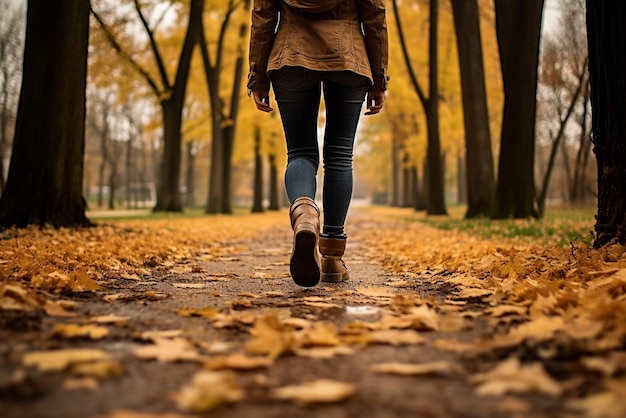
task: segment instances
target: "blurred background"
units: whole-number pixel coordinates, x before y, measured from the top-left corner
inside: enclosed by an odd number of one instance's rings
[[[181,207],[201,209],[208,213],[230,213],[242,207],[256,212],[288,206],[281,177],[287,160],[278,111],[268,115],[258,112],[245,92],[251,0],[141,0],[91,0],[92,9],[90,38],[83,190],[90,210],[155,208],[164,166],[175,167]],[[426,118],[432,71],[437,73],[436,106],[439,129],[437,153],[441,159],[442,192],[446,206],[468,204],[467,174],[477,168],[468,163],[463,101],[459,47],[452,0],[386,0],[390,47],[390,82],[386,106],[379,116],[361,118],[355,150],[355,202],[426,209],[433,184],[428,162],[429,130]],[[539,57],[533,164],[536,214],[540,217],[546,206],[595,206],[596,166],[592,153],[584,0],[547,0],[543,7]],[[19,96],[26,12],[24,1],[0,0],[0,194],[4,187],[9,164]],[[494,0],[477,0],[487,108],[491,160],[497,177],[503,119],[504,93]],[[164,151],[171,109],[183,83],[182,114],[180,130],[180,155]],[[429,40],[436,35],[436,67],[430,60]],[[198,31],[190,53],[183,48],[192,31]],[[434,3],[437,9],[435,34],[431,33]],[[324,112],[320,112],[320,142],[323,134]],[[180,164],[170,165],[173,157]],[[194,16],[194,7],[202,7]]]

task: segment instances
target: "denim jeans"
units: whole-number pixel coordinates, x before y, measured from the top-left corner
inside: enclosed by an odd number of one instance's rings
[[[286,140],[288,157],[285,179],[285,186],[290,203],[300,196],[307,196],[315,200],[316,188],[316,176],[319,164],[318,129],[318,116],[321,92],[323,92],[326,114],[323,148],[323,165],[324,171],[322,196],[324,219],[322,233],[333,236],[343,235],[345,222],[353,190],[353,169],[352,165],[354,140],[363,102],[370,83],[367,78],[349,71],[314,71],[299,67],[284,67],[272,73],[271,80],[282,121]]]

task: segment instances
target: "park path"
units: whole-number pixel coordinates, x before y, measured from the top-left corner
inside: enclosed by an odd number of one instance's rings
[[[535,367],[541,349],[550,350],[547,338],[533,348],[525,340],[482,346],[475,342],[499,329],[528,320],[521,307],[501,311],[496,322],[484,312],[493,308],[485,299],[495,294],[485,286],[476,286],[477,277],[470,278],[453,256],[466,248],[468,259],[492,261],[493,253],[480,239],[438,231],[420,223],[403,221],[402,216],[379,216],[357,207],[350,216],[347,260],[352,280],[338,284],[321,284],[311,289],[296,287],[287,274],[290,238],[285,211],[278,215],[257,215],[259,231],[222,238],[218,255],[164,262],[165,270],[147,262],[142,275],[106,273],[97,291],[73,297],[80,304],[67,315],[54,313],[38,318],[22,318],[23,328],[6,326],[0,346],[0,414],[3,418],[22,417],[173,417],[206,414],[217,417],[476,417],[528,417],[581,416],[565,408],[566,396],[579,390],[580,381],[560,369],[567,378],[557,381],[542,368],[529,371],[509,359],[528,361]],[[71,348],[83,350],[84,360],[71,351],[65,358],[38,358],[36,353],[52,353]],[[491,374],[497,367],[509,368],[509,372]],[[28,326],[29,322],[40,320],[39,326]]]

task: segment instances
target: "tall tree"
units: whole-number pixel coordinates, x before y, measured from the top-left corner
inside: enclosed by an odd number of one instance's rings
[[[247,9],[249,5],[249,0],[228,0],[226,10],[222,19],[216,43],[215,55],[212,59],[203,29],[200,38],[200,45],[207,84],[209,88],[209,101],[211,106],[212,135],[208,198],[205,208],[206,213],[231,213],[231,169],[241,86],[244,65],[243,46],[247,33],[247,25],[243,24],[239,27],[234,75],[230,99],[230,106],[226,114],[226,101],[220,95],[220,88],[222,84],[222,73],[224,69],[224,58],[226,38],[233,13],[242,5]]]
[[[538,215],[534,206],[535,194],[533,173],[534,165],[536,92],[539,55],[539,46],[544,0],[526,0],[522,1],[494,0],[495,4],[497,37],[502,69],[502,74],[505,96],[496,192],[495,218],[525,218]]]
[[[85,98],[89,25],[89,0],[66,1],[60,0],[32,0],[28,3],[22,86],[20,95],[13,149],[5,193],[0,200],[0,225],[23,227],[30,224],[61,226],[86,226],[90,224],[85,215],[85,203],[82,192],[85,114]]]
[[[406,39],[404,35],[398,9],[397,0],[392,0],[399,38],[412,85],[417,94],[426,114],[427,136],[427,152],[428,182],[426,204],[426,210],[428,215],[436,215],[447,214],[444,196],[444,172],[440,141],[439,112],[438,55],[437,38],[438,28],[438,10],[439,4],[438,0],[429,0],[430,19],[429,34],[429,84],[428,97],[424,92],[419,83],[410,61]]]
[[[476,0],[452,0],[460,67],[463,101],[463,109],[465,128],[465,138],[466,170],[459,170],[466,173],[467,183],[467,208],[466,217],[488,216],[492,214],[495,191],[495,181],[488,112],[482,49],[479,21],[478,5]]]
[[[138,0],[134,0],[134,6],[142,27],[147,36],[150,48],[159,76],[158,81],[127,51],[123,47],[110,28],[96,11],[92,9],[92,13],[114,49],[131,65],[142,75],[159,101],[162,110],[163,128],[163,147],[159,172],[155,211],[182,211],[182,207],[179,190],[180,184],[182,114],[193,50],[201,35],[202,21],[205,0],[191,0],[189,8],[189,15],[186,34],[180,54],[173,84],[166,70],[166,64],[157,43],[154,31],[146,18]]]
[[[0,0],[0,9],[4,10],[0,17],[0,195],[3,191],[6,183],[5,172],[5,159],[9,150],[9,124],[13,122],[16,114],[20,83],[24,33],[24,9],[20,7],[12,7],[7,0]]]
[[[626,121],[623,117],[626,113],[626,41],[626,28],[622,17],[626,15],[626,3],[621,1],[603,0],[587,0],[587,26],[592,114],[592,131],[598,170],[598,208],[596,218],[594,247],[599,247],[615,242],[626,244]]]

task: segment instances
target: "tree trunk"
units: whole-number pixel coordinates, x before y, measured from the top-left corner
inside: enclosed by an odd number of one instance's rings
[[[457,204],[468,204],[468,187],[467,174],[468,169],[466,159],[464,159],[462,155],[458,154],[457,157]]]
[[[278,180],[278,170],[276,162],[276,157],[273,153],[269,155],[270,172],[269,199],[269,210],[280,210],[279,204],[278,187],[279,178]]]
[[[44,225],[49,224],[55,227],[91,225],[85,215],[85,201],[82,195],[85,115],[85,97],[89,24],[89,1],[31,0],[28,4],[22,87],[20,95],[13,150],[5,192],[0,200],[0,225],[24,227],[29,224]]]
[[[467,194],[467,207],[466,218],[492,215],[495,195],[495,181],[485,83],[481,37],[480,33],[478,7],[476,0],[452,0],[453,11],[456,33],[461,77],[465,131],[466,169],[466,183],[463,187],[459,184],[459,190],[463,190],[466,185]]]
[[[231,183],[232,157],[234,148],[234,144],[236,132],[236,125],[240,101],[240,96],[243,73],[243,68],[244,60],[241,53],[237,58],[235,66],[235,74],[232,89],[230,110],[228,122],[223,130],[223,139],[224,143],[223,150],[223,163],[222,189],[223,193],[222,206],[222,212],[227,214],[232,213],[231,200],[232,200],[231,193],[232,187]],[[242,37],[245,37],[245,28],[240,31]]]
[[[255,130],[254,157],[255,155],[254,172],[253,202],[252,213],[258,213],[263,212],[263,168],[262,157],[260,152],[261,134],[261,129],[257,126]]]
[[[540,34],[544,0],[527,0],[521,1],[495,0],[497,41],[499,47],[505,97],[496,193],[495,218],[525,218],[537,215],[534,205],[535,194],[533,174],[534,166],[536,92]]]
[[[399,207],[401,203],[400,198],[401,194],[400,189],[400,182],[401,162],[400,154],[401,152],[401,141],[394,134],[392,141],[392,191],[391,206]]]
[[[589,57],[589,66],[591,86],[592,128],[595,154],[597,159],[598,179],[598,207],[595,228],[596,237],[593,245],[597,248],[615,242],[626,245],[626,124],[624,118],[626,111],[626,80],[624,76],[626,68],[626,30],[622,17],[626,15],[626,3],[621,1],[587,0],[587,26]]]
[[[159,175],[159,181],[155,211],[163,211],[182,212],[182,207],[179,190],[180,182],[181,150],[181,138],[182,114],[193,49],[201,34],[204,0],[192,0],[190,5],[188,26],[182,50],[179,58],[175,81],[171,89],[171,94],[168,98],[161,101],[163,116],[164,147],[161,159]]]
[[[196,153],[194,149],[195,147],[195,141],[188,141],[186,149],[186,177],[185,181],[186,187],[186,200],[185,205],[189,207],[195,206],[195,169]]]
[[[403,54],[412,84],[418,96],[426,114],[427,134],[427,168],[429,172],[425,181],[429,184],[425,188],[425,202],[428,215],[438,215],[447,214],[445,205],[444,192],[444,175],[442,167],[438,106],[439,102],[437,49],[438,7],[438,0],[430,0],[429,58],[429,97],[426,97],[418,82],[416,74],[413,70],[399,16],[397,5],[397,0],[393,0],[394,13]]]

